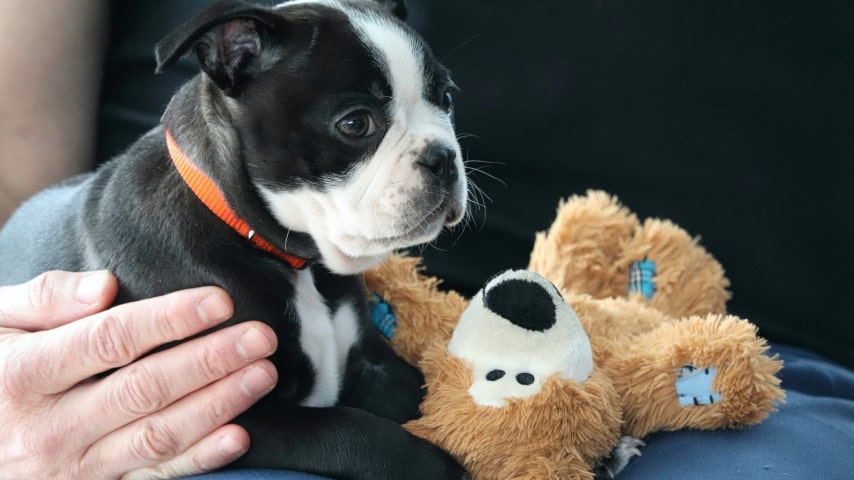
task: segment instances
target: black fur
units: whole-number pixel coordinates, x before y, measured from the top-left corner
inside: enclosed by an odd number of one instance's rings
[[[80,270],[107,269],[116,273],[120,283],[118,302],[127,302],[192,287],[216,284],[232,294],[236,312],[229,324],[255,318],[268,322],[278,334],[279,348],[272,358],[280,375],[276,389],[236,421],[248,428],[253,446],[238,465],[302,470],[339,478],[372,480],[463,478],[464,472],[448,454],[403,430],[399,423],[415,417],[423,394],[421,373],[398,358],[371,327],[360,279],[332,274],[318,263],[311,266],[316,286],[332,309],[346,302],[357,305],[362,339],[350,350],[339,406],[309,409],[298,405],[310,392],[315,379],[310,362],[299,346],[299,324],[293,302],[293,280],[297,272],[284,262],[256,248],[213,215],[184,184],[167,155],[163,127],[147,133],[127,151],[92,174],[81,176],[40,194],[23,205],[0,233],[0,284],[17,284],[50,269]],[[164,39],[156,48],[160,71],[191,48],[196,52],[204,72],[180,89],[166,110],[162,121],[201,169],[216,181],[231,206],[263,237],[275,242],[279,248],[315,262],[318,251],[308,234],[288,231],[272,218],[253,185],[257,183],[286,188],[335,176],[345,180],[350,164],[368,159],[380,140],[358,143],[336,138],[329,126],[339,113],[358,104],[384,119],[389,83],[339,12],[313,5],[280,12],[231,1],[218,3]],[[245,114],[235,119],[229,102],[237,102]],[[435,76],[447,74],[437,63],[432,69]],[[365,86],[387,93],[374,96]]]

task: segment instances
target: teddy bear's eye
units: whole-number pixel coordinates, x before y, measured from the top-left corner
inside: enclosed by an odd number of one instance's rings
[[[534,383],[535,379],[534,375],[527,373],[521,373],[516,375],[516,380],[519,384],[524,385],[530,385]]]
[[[496,381],[504,377],[505,373],[503,370],[499,370],[497,369],[491,371],[487,373],[486,378],[489,381]]]

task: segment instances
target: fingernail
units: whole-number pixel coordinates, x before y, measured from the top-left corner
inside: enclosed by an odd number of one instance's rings
[[[103,292],[107,285],[110,279],[110,274],[105,271],[97,271],[85,275],[80,281],[76,290],[75,294],[77,301],[83,304],[90,305],[97,303],[102,298]]]
[[[273,351],[271,344],[265,336],[255,327],[250,327],[239,338],[237,344],[237,351],[243,360],[250,361],[269,356]]]
[[[240,384],[241,388],[246,395],[252,398],[256,398],[266,394],[271,391],[275,384],[275,379],[269,374],[267,370],[258,366],[254,366],[249,368],[243,373]]]
[[[231,435],[226,435],[219,440],[218,446],[220,453],[228,457],[236,456],[245,452],[247,449],[233,438]]]
[[[197,307],[198,315],[207,323],[218,323],[229,318],[232,313],[232,308],[230,302],[221,294],[215,294],[209,295],[201,300]]]

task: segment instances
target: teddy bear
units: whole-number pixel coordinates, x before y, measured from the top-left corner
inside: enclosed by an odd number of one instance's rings
[[[403,425],[407,430],[442,447],[463,464],[475,480],[613,478],[638,452],[642,437],[659,430],[737,428],[762,422],[786,396],[776,375],[783,362],[766,354],[768,347],[751,322],[726,313],[729,283],[720,264],[692,237],[668,220],[648,219],[642,222],[613,196],[597,190],[559,203],[556,219],[547,232],[538,232],[526,270],[508,270],[494,277],[471,299],[440,287],[440,280],[424,274],[418,258],[396,255],[364,275],[372,295],[376,324],[400,356],[424,372],[426,391],[419,418]]]

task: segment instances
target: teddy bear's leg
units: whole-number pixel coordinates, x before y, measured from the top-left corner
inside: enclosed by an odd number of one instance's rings
[[[697,238],[693,238],[683,229],[668,220],[647,219],[625,246],[621,257],[615,262],[619,272],[625,272],[626,293],[673,317],[681,317],[725,312],[727,301],[730,297],[728,280],[720,263],[700,245]]]
[[[712,386],[716,373],[716,367],[711,367],[699,368],[693,365],[688,364],[678,369],[675,385],[680,407],[708,405],[718,402],[721,398],[721,392],[714,390]]]
[[[556,217],[548,231],[537,234],[530,258],[528,269],[539,273],[554,283],[560,288],[599,297],[620,296],[625,295],[625,282],[614,277],[625,277],[625,273],[620,271],[617,263],[626,242],[630,241],[640,224],[636,216],[618,202],[617,198],[600,191],[591,190],[584,196],[574,196],[559,205]]]
[[[758,423],[774,410],[776,402],[783,400],[784,394],[775,375],[782,366],[780,361],[764,354],[768,347],[764,340],[756,336],[756,326],[734,316],[711,315],[706,317],[693,317],[664,325],[634,340],[627,348],[610,359],[608,367],[614,377],[614,384],[623,399],[624,430],[633,436],[642,437],[653,431],[687,428],[710,429],[745,426]]]

